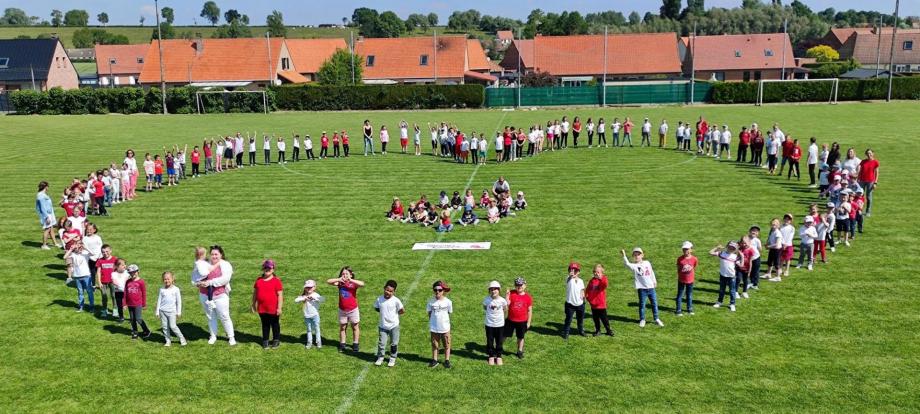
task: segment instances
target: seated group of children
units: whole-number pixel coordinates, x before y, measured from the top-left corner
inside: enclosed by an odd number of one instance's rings
[[[527,206],[527,202],[522,191],[518,191],[516,197],[513,201],[507,193],[499,193],[491,197],[488,190],[484,190],[477,204],[471,189],[466,189],[464,197],[457,191],[453,191],[453,197],[448,197],[447,191],[441,191],[439,199],[435,205],[429,202],[426,195],[422,194],[418,201],[409,203],[408,210],[404,207],[399,197],[394,197],[390,210],[386,214],[386,220],[420,224],[425,227],[432,226],[439,232],[448,232],[453,230],[453,221],[450,213],[460,212],[460,216],[456,223],[462,226],[477,225],[480,221],[479,216],[474,212],[477,207],[485,210],[486,220],[490,223],[497,223],[502,218],[516,215],[515,211],[524,210]]]

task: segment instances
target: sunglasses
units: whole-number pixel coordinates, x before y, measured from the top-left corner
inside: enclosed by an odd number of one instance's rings
[[[443,292],[444,290],[445,289],[438,288],[436,289],[432,289],[436,292]]]

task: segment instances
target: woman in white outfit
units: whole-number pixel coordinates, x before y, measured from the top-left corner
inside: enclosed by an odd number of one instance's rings
[[[210,337],[207,343],[214,344],[217,339],[217,323],[220,319],[231,346],[236,345],[233,323],[230,317],[229,303],[230,282],[233,272],[233,266],[224,259],[224,251],[220,246],[216,245],[210,248],[210,263],[202,259],[196,260],[192,276],[193,284],[199,288],[199,295],[208,323]],[[213,287],[213,291],[211,304],[208,303],[208,287]]]

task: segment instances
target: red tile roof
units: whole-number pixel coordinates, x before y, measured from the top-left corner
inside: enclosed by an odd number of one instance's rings
[[[438,78],[462,78],[467,70],[488,70],[488,61],[478,41],[467,41],[466,36],[437,36],[438,48],[435,56],[434,37],[390,38],[367,38],[356,42],[356,53],[364,58],[363,78],[372,80],[383,79],[434,79],[435,66]],[[424,54],[428,58],[426,66],[421,64],[421,58]],[[369,66],[365,63],[373,56],[373,65]]]
[[[891,64],[891,49],[892,35],[891,31],[883,31],[881,37],[881,52],[879,56],[878,52],[879,36],[870,32],[856,32],[854,38],[852,57],[864,65],[874,65],[878,60],[882,64]],[[897,31],[894,53],[894,64],[920,64],[920,31],[914,30]],[[912,42],[912,50],[904,50],[904,42]]]
[[[782,33],[765,34],[732,35],[698,36],[690,41],[691,50],[695,47],[693,55],[697,58],[694,63],[695,69],[699,71],[714,71],[756,69],[779,69],[783,67],[790,68],[796,66],[792,46],[787,37]],[[785,47],[785,66],[783,61]],[[690,53],[686,59],[690,59]]]
[[[497,31],[496,36],[499,40],[513,40],[514,38],[513,32],[510,30],[501,30]]]
[[[144,59],[150,46],[149,44],[138,44],[134,45],[96,45],[95,50],[97,70],[97,74],[102,75],[136,75],[140,74],[144,65]],[[109,65],[110,59],[114,59],[115,63]]]
[[[261,81],[274,80],[278,69],[277,65],[279,54],[285,46],[283,38],[272,38],[270,42],[263,38],[241,38],[239,39],[202,39],[203,48],[200,54],[196,53],[196,40],[179,39],[162,41],[164,61],[164,79],[168,83],[213,82],[230,81]],[[156,83],[160,82],[157,40],[151,42],[145,60],[145,64],[140,76],[140,83]],[[271,46],[272,68],[269,67],[269,42]]]
[[[278,76],[286,80],[291,83],[306,83],[310,81],[307,78],[301,74],[295,71],[279,71]]]
[[[321,65],[338,49],[347,49],[348,47],[344,39],[340,38],[334,39],[286,39],[286,43],[292,59],[295,70],[302,74],[312,74],[317,73]]]
[[[604,35],[581,35],[579,36],[537,36],[533,41],[515,41],[516,47],[520,47],[524,65],[529,68],[535,65],[538,70],[548,72],[555,76],[596,75],[604,73]],[[677,47],[677,35],[673,33],[647,33],[643,34],[625,34],[607,35],[607,74],[612,75],[675,74],[682,72]]]

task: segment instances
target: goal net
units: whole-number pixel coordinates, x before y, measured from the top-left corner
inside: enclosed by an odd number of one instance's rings
[[[767,102],[781,102],[785,101],[802,102],[821,102],[825,101],[830,104],[836,104],[839,81],[838,77],[830,79],[802,79],[780,80],[759,80],[755,106],[762,106],[765,100],[765,91],[766,89]],[[797,83],[816,83],[826,83],[827,88],[795,88],[790,86]]]
[[[266,91],[250,90],[238,90],[230,91],[222,90],[216,91],[204,90],[196,91],[196,110],[198,114],[207,113],[250,112],[259,112],[268,113],[268,98]]]

